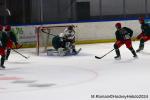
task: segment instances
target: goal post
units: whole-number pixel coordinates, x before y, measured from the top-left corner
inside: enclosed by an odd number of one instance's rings
[[[75,26],[73,25],[61,25],[57,26],[56,25],[52,26],[39,26],[35,28],[36,40],[36,53],[39,57],[40,53],[45,53],[46,52],[48,47],[51,46],[52,46],[52,41],[53,37],[54,37],[60,34],[61,33],[63,33],[65,29],[69,26]]]

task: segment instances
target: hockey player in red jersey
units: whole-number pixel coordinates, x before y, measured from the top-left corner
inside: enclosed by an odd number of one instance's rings
[[[130,28],[124,27],[121,26],[121,23],[116,23],[115,28],[116,26],[117,31],[115,32],[116,38],[117,41],[116,41],[114,45],[114,50],[115,48],[116,54],[118,56],[113,57],[116,59],[121,59],[120,51],[119,49],[124,43],[128,49],[132,52],[134,58],[135,57],[136,59],[137,55],[135,51],[132,46],[132,43],[131,38],[133,34],[133,32]]]
[[[150,26],[149,25],[145,23],[145,21],[143,17],[141,17],[139,18],[139,22],[141,25],[141,30],[142,30],[141,34],[138,35],[137,38],[138,39],[140,40],[139,48],[135,51],[138,52],[139,52],[144,49],[144,42],[148,41],[149,39],[150,41]]]
[[[5,28],[6,34],[8,38],[7,45],[7,51],[6,60],[7,60],[10,54],[12,47],[13,49],[13,44],[15,44],[16,48],[17,49],[21,47],[23,45],[19,45],[17,41],[17,38],[15,34],[12,30],[10,25],[6,25]]]

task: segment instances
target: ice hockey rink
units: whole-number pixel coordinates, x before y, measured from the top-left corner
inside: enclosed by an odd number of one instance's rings
[[[120,48],[122,59],[120,60],[114,60],[115,52],[110,53],[102,59],[95,59],[94,55],[98,56],[102,56],[113,48],[113,43],[77,45],[77,49],[82,47],[82,51],[76,56],[57,57],[47,56],[44,54],[40,56],[35,56],[35,49],[23,49],[17,50],[26,56],[31,56],[28,60],[13,52],[10,56],[9,60],[5,63],[6,69],[4,70],[0,70],[0,100],[116,100],[118,99],[106,98],[92,98],[92,95],[150,95],[150,46],[149,48],[150,42],[146,42],[144,51],[138,53],[138,59],[134,59],[130,51],[124,46]],[[139,43],[138,41],[133,43],[133,47],[137,50]],[[148,100],[148,97],[143,99],[133,99],[136,100]],[[130,100],[129,98],[125,100]]]

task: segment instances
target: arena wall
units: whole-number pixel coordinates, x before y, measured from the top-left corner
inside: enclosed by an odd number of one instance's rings
[[[115,23],[120,22],[122,23],[122,26],[129,27],[134,30],[134,37],[141,32],[140,27],[140,25],[137,20],[128,20],[123,21],[113,21],[89,22],[78,23],[56,24],[51,24],[41,25],[44,26],[54,26],[60,25],[58,26],[65,25],[73,25],[78,26],[75,28],[76,32],[76,36],[77,44],[90,43],[108,42],[112,42],[115,41],[115,33],[116,29],[115,27]],[[18,37],[19,41],[19,42],[23,43],[27,45],[35,45],[36,38],[35,31],[35,27],[41,26],[39,25],[27,25],[25,26],[14,26],[14,28]],[[62,32],[61,30],[60,32],[54,33],[52,34],[58,34]],[[51,37],[50,39],[52,39]]]

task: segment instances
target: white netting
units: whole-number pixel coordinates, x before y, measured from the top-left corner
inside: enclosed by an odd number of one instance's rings
[[[58,35],[63,32],[64,32],[64,31],[67,26],[41,26],[36,28],[36,32],[37,42],[36,40],[37,47],[36,45],[37,50],[37,54],[38,56],[41,52],[42,53],[46,52],[48,47],[52,45],[52,40],[54,36]]]

